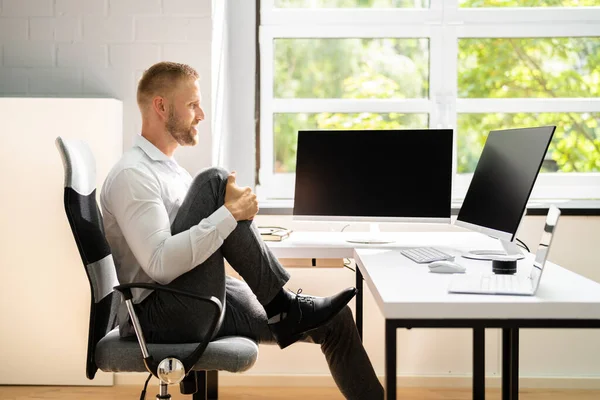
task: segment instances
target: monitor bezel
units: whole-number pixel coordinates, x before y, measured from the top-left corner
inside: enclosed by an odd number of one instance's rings
[[[522,217],[516,230],[514,234],[507,232],[497,230],[470,223],[460,220],[456,219],[454,225],[468,229],[475,232],[482,233],[497,239],[502,240],[509,242],[513,241],[520,227],[523,217]]]

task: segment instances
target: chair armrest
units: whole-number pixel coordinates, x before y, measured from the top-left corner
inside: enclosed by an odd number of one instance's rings
[[[210,324],[205,337],[191,354],[182,360],[186,375],[193,367],[197,362],[207,347],[215,332],[223,310],[220,300],[213,296],[205,296],[167,287],[161,285],[149,283],[129,283],[116,286],[113,288],[122,294],[126,303],[142,353],[147,370],[158,378],[157,372],[159,363],[148,352],[141,327],[133,306],[131,288],[143,288],[173,293],[206,302],[214,306],[215,310],[215,316],[211,319]]]
[[[218,310],[219,317],[223,309],[220,300],[213,296],[205,296],[177,289],[175,289],[160,285],[151,283],[130,283],[128,284],[122,284],[114,287],[114,289],[122,293],[126,300],[132,298],[131,288],[142,288],[161,291],[168,292],[185,296],[200,300],[211,302]]]

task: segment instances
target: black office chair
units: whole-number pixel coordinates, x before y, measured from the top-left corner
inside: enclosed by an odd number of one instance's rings
[[[110,248],[105,237],[101,213],[96,201],[96,168],[94,156],[86,143],[78,140],[68,140],[57,137],[56,144],[62,158],[65,173],[64,188],[64,204],[68,220],[90,284],[91,301],[86,368],[86,377],[93,379],[98,369],[107,372],[149,372],[160,380],[158,399],[169,399],[168,385],[179,383],[182,394],[192,394],[194,400],[207,400],[218,399],[217,370],[241,372],[250,368],[256,361],[258,354],[258,346],[253,340],[243,337],[227,337],[209,341],[216,326],[222,309],[220,301],[214,297],[207,297],[172,289],[155,284],[137,283],[118,285],[116,272]],[[206,316],[211,320],[211,328],[207,334],[207,339],[199,343],[164,344],[147,344],[133,306],[131,288],[146,288],[173,292],[206,302],[214,306],[214,313]],[[136,333],[137,341],[120,338],[116,318],[121,296],[124,300]]]

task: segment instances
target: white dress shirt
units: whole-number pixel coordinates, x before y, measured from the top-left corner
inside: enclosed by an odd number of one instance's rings
[[[121,284],[137,282],[167,284],[208,259],[220,246],[238,224],[227,208],[223,206],[188,230],[172,236],[170,228],[192,182],[192,178],[189,173],[142,136],[137,136],[133,148],[125,152],[120,160],[109,173],[103,185],[100,197],[106,236],[113,254],[118,278]],[[133,303],[139,303],[153,291],[146,289],[133,289]]]

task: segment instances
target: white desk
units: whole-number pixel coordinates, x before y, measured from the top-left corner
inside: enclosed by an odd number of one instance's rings
[[[341,258],[354,257],[354,249],[390,249],[407,248],[417,246],[435,246],[441,249],[446,249],[452,253],[458,254],[454,247],[469,248],[465,243],[474,243],[473,250],[479,245],[487,246],[487,248],[501,249],[500,243],[482,234],[471,232],[380,232],[378,236],[391,239],[394,243],[378,245],[373,245],[350,243],[344,240],[349,237],[356,237],[359,232],[292,232],[290,237],[280,242],[267,242],[273,253],[279,258]]]
[[[345,240],[349,237],[356,237],[357,232],[292,232],[290,237],[280,242],[266,242],[277,258],[353,258],[355,249],[391,249],[408,248],[418,246],[433,246],[453,255],[461,255],[459,249],[468,250],[481,248],[502,250],[499,242],[487,236],[473,232],[381,232],[379,236],[395,241],[389,244],[373,245],[350,243]],[[356,274],[356,287],[358,291],[356,298],[356,325],[362,338],[363,328],[363,278],[361,272],[358,268]],[[474,246],[468,246],[471,242]]]
[[[536,296],[508,296],[448,294],[447,287],[451,275],[429,273],[425,264],[417,264],[400,254],[399,248],[419,246],[434,246],[457,256],[463,251],[474,249],[500,249],[500,243],[482,234],[467,232],[410,232],[384,233],[396,242],[385,245],[358,245],[345,242],[344,238],[351,234],[332,232],[295,232],[283,242],[270,242],[269,246],[276,256],[282,258],[331,258],[354,257],[356,261],[357,290],[356,317],[358,329],[362,336],[362,279],[366,281],[386,321],[385,345],[386,399],[396,399],[396,329],[417,327],[458,328],[473,328],[474,335],[473,370],[473,398],[483,399],[485,395],[484,328],[499,328],[503,329],[502,384],[503,399],[518,399],[518,328],[600,328],[600,284],[551,263],[546,266]],[[491,262],[468,260],[460,257],[456,260],[467,267],[467,273],[491,272]],[[518,263],[518,274],[529,273],[531,255]]]

